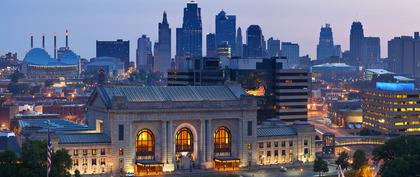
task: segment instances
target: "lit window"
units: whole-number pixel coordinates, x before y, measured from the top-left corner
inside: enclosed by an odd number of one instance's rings
[[[92,154],[93,156],[97,155],[96,150],[97,149],[92,149]]]
[[[176,135],[176,151],[179,152],[192,152],[193,150],[193,135],[190,129],[184,127],[179,130]]]
[[[214,136],[214,149],[215,153],[223,152],[227,152],[229,155],[231,151],[231,147],[232,139],[231,134],[229,129],[225,127],[220,127],[215,131]]]
[[[119,154],[120,156],[124,155],[124,149],[123,148],[119,148]]]
[[[152,132],[148,129],[142,129],[142,130],[138,132],[137,136],[136,147],[136,152],[137,156],[140,156],[147,159],[154,159],[154,136]]]

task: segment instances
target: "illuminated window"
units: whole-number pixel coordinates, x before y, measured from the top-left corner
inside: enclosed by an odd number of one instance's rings
[[[136,146],[136,155],[139,156],[151,156],[150,159],[153,159],[154,157],[154,136],[152,132],[148,129],[143,129],[137,133]]]
[[[186,128],[182,128],[177,132],[176,137],[176,151],[179,152],[192,152],[193,150],[193,135],[190,129]]]
[[[123,148],[119,148],[119,154],[120,156],[124,155],[124,149]]]
[[[76,148],[73,152],[73,154],[74,156],[78,156],[78,150]]]
[[[105,155],[106,154],[105,149],[101,149],[100,152],[101,155]]]
[[[92,155],[97,155],[96,150],[97,149],[92,149]]]
[[[252,144],[247,144],[247,146],[248,150],[252,150]]]
[[[83,155],[86,156],[87,156],[88,152],[88,150],[87,149],[83,149]]]
[[[214,136],[214,152],[216,153],[223,153],[226,155],[230,155],[231,149],[232,139],[231,134],[229,129],[225,127],[220,127],[215,131]],[[220,155],[222,154],[218,154]]]
[[[262,142],[259,143],[259,148],[264,148],[264,143]]]

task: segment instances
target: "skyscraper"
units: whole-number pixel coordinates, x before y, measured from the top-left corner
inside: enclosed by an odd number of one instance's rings
[[[140,39],[139,37],[137,43],[136,57],[136,61],[137,69],[148,70],[146,71],[151,71],[153,67],[153,61],[152,48],[152,44],[149,37],[145,36],[147,35],[142,35]]]
[[[364,37],[361,46],[361,64],[366,68],[370,68],[375,69],[377,65],[376,64],[380,62],[380,57],[381,59],[380,52],[380,38],[378,37]]]
[[[268,39],[267,44],[267,49],[268,57],[277,57],[281,56],[280,51],[281,46],[280,42],[281,41],[277,39],[273,39],[272,37]]]
[[[247,57],[262,57],[263,55],[263,37],[261,28],[257,25],[250,25],[247,30]]]
[[[216,35],[214,33],[210,33],[206,35],[206,56],[209,57],[217,57],[217,50],[216,39]]]
[[[158,43],[154,45],[156,45],[155,57],[154,70],[158,72],[165,73],[165,75],[170,68],[171,66],[171,29],[168,22],[166,12],[164,12],[162,22],[158,24]]]
[[[388,42],[388,58],[391,62],[389,70],[393,72],[398,73],[411,74],[416,78],[420,78],[420,39],[415,34],[415,37],[407,36],[396,37]]]
[[[299,63],[299,45],[295,43],[286,42],[282,42],[281,45],[281,56],[285,58],[286,58],[287,62],[286,66],[284,66],[284,69],[296,68]]]
[[[234,55],[242,58],[243,56],[243,41],[241,28],[239,27],[237,30],[236,45],[235,50],[236,50],[234,54]]]
[[[127,70],[129,66],[130,60],[129,62],[130,57],[129,56],[129,41],[124,41],[121,39],[119,39],[115,41],[96,41],[96,57],[112,57],[119,58],[123,63],[124,61],[124,68]]]
[[[216,27],[215,25],[216,31],[216,46],[221,45],[221,44],[225,45],[227,44],[223,42],[227,42],[228,45],[233,49],[232,52],[235,52],[236,42],[236,16],[232,15],[226,15],[226,14],[223,10],[221,11],[220,11],[218,15],[215,16],[215,21]]]
[[[361,60],[361,48],[364,36],[363,27],[361,23],[362,22],[353,22],[351,26],[350,37],[350,57],[351,61],[355,62],[356,64],[360,64]]]
[[[202,31],[201,12],[201,8],[199,8],[197,2],[193,1],[187,2],[187,6],[188,7],[184,8],[184,12],[182,28],[177,28],[176,34],[177,42],[176,61],[179,68],[183,68],[185,65],[185,58],[202,58]]]
[[[330,24],[326,24],[325,27],[321,27],[321,29],[319,39],[319,43],[317,46],[317,59],[319,60],[328,59],[335,55],[336,51],[333,40],[333,35],[332,30],[330,26]]]

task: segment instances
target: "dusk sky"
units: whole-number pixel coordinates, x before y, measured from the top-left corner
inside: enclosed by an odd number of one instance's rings
[[[30,48],[30,42],[29,37],[31,33],[35,35],[35,46],[41,47],[41,36],[44,32],[47,39],[46,43],[48,52],[52,55],[53,43],[53,34],[57,33],[59,46],[64,46],[64,32],[67,28],[70,33],[70,48],[84,58],[90,58],[95,56],[95,40],[112,40],[119,39],[130,40],[130,57],[133,62],[135,58],[136,40],[143,34],[150,36],[153,42],[157,40],[157,24],[161,21],[163,11],[167,10],[169,23],[172,30],[172,52],[175,53],[175,28],[180,27],[182,23],[183,9],[188,1],[180,0],[53,0],[0,0],[0,23],[0,55],[10,51],[18,53],[19,59],[23,59],[24,55]],[[242,28],[245,44],[246,28],[251,24],[257,24],[261,26],[266,39],[273,37],[281,40],[299,43],[302,55],[308,54],[314,59],[316,55],[316,46],[318,42],[320,27],[326,23],[330,23],[333,29],[334,39],[335,44],[341,44],[343,51],[349,49],[349,36],[350,26],[353,21],[357,20],[363,23],[366,36],[377,36],[381,38],[381,48],[382,58],[387,56],[387,41],[395,36],[412,35],[414,31],[420,31],[420,1],[405,0],[254,0],[198,0],[202,12],[203,32],[203,45],[205,45],[205,33],[214,32],[214,17],[222,8],[229,14],[237,15],[237,26]]]

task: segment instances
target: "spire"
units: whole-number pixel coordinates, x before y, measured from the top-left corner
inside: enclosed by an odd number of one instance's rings
[[[57,59],[57,42],[56,44],[57,40],[57,37],[55,33],[54,34],[54,59]]]
[[[65,34],[66,44],[66,48],[68,48],[68,33],[69,35],[68,30],[66,30]]]
[[[31,34],[30,39],[31,50],[33,47],[33,40],[34,38],[33,34]]]
[[[162,24],[168,24],[167,18],[167,14],[165,10],[163,13],[163,17]]]

